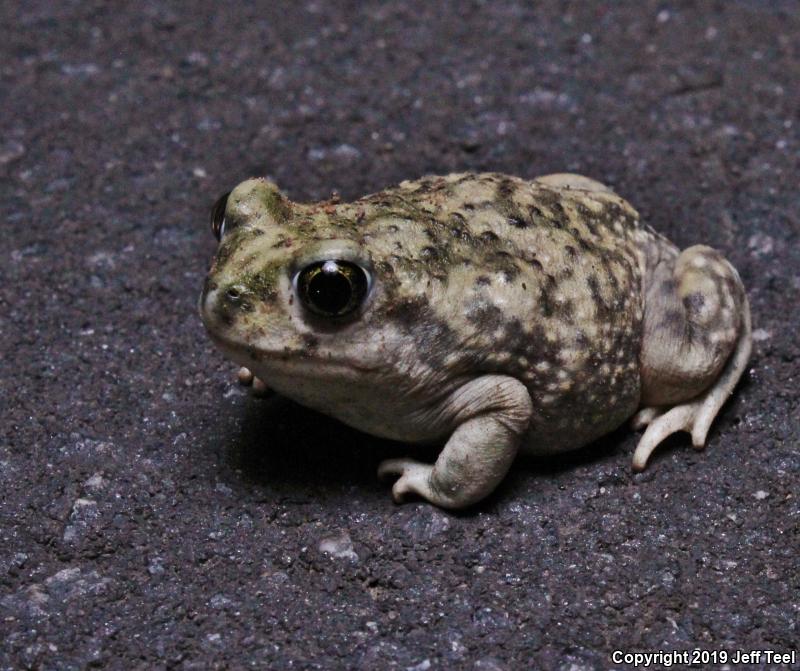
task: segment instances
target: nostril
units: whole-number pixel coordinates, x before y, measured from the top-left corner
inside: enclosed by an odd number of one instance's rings
[[[232,301],[238,301],[241,296],[240,290],[235,287],[230,287],[226,292],[227,297]]]

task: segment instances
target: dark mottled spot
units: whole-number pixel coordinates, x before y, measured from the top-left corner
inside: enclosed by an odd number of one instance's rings
[[[522,229],[530,226],[532,222],[520,210],[519,206],[514,199],[514,195],[518,187],[516,181],[505,177],[500,179],[497,186],[494,207],[499,213],[503,215],[511,226]]]
[[[442,280],[446,280],[448,273],[449,248],[445,247],[444,248],[431,246],[426,246],[420,252],[419,261],[425,265],[426,271],[430,276]]]
[[[290,237],[285,237],[287,238],[282,238],[272,245],[272,248],[276,249],[283,248],[291,248],[294,240]]]
[[[580,247],[584,251],[591,251],[592,247],[581,235],[581,233],[578,229],[573,227],[570,230],[575,240]]]
[[[614,273],[612,273],[610,267],[606,274],[606,278],[611,286],[611,289],[615,295],[620,293],[619,286],[619,281]]]
[[[597,277],[594,275],[589,275],[586,280],[596,307],[597,313],[601,318],[606,318],[611,310],[605,302],[602,296],[599,283]]]
[[[224,265],[242,245],[246,241],[256,238],[264,234],[261,229],[244,226],[238,226],[230,230],[224,237],[218,248],[214,263],[218,267]]]
[[[471,241],[472,237],[466,230],[460,227],[452,227],[451,230],[451,235],[455,238],[467,242]]]
[[[546,331],[543,325],[539,324],[530,327],[531,335],[526,338],[527,347],[524,352],[531,362],[542,360],[550,362],[557,361],[559,350],[563,347],[563,343],[556,342],[552,343],[548,340]]]
[[[498,184],[497,191],[498,199],[507,199],[511,197],[516,190],[516,186],[513,180],[506,178],[502,178]]]
[[[476,278],[476,283],[475,281],[476,286],[487,286],[491,284],[491,279],[486,275],[481,275]]]
[[[685,317],[683,312],[677,309],[666,309],[662,315],[661,326],[663,328],[669,329],[676,333],[684,331],[685,323]]]
[[[508,339],[518,341],[522,346],[526,339],[525,331],[521,321],[517,318],[512,318],[507,323],[505,328],[506,336]]]
[[[445,359],[459,349],[459,344],[452,331],[447,324],[439,320],[431,309],[427,299],[423,294],[412,298],[396,302],[386,307],[378,317],[391,319],[415,342],[419,356],[424,359],[433,366],[442,365]]]
[[[590,235],[594,237],[599,237],[596,228],[596,220],[589,214],[583,218],[583,222],[587,229]]]
[[[212,309],[213,313],[218,321],[226,326],[232,326],[235,320],[236,315],[239,311],[238,296],[236,300],[231,300],[226,292],[213,302]]]
[[[486,243],[490,243],[498,241],[498,237],[493,231],[487,230],[480,234],[479,238],[482,242]]]
[[[539,307],[541,312],[544,317],[548,318],[553,315],[553,302],[551,298],[550,293],[544,285],[540,286]]]
[[[568,300],[558,304],[557,312],[565,322],[569,323],[573,323],[574,319],[574,307],[572,301]]]
[[[376,269],[380,274],[390,275],[394,273],[394,268],[388,261],[382,261],[376,264]]]
[[[567,257],[572,261],[576,261],[579,255],[576,249],[570,245],[566,245],[565,250]]]
[[[536,259],[532,259],[529,263],[532,268],[537,271],[543,271],[543,267],[541,263],[541,262]]]
[[[472,304],[467,309],[465,315],[468,321],[483,330],[493,330],[498,324],[502,322],[503,314],[501,309],[497,306],[480,301]]]
[[[402,301],[398,301],[387,308],[387,313],[393,318],[401,324],[411,329],[420,324],[423,314],[429,310],[429,304],[427,298],[423,296],[419,296]]]
[[[307,333],[303,333],[301,336],[305,349],[313,351],[318,347],[319,343],[319,338],[312,334]]]
[[[506,322],[504,329],[502,345],[504,349],[515,357],[537,358],[540,344],[532,340],[531,334],[526,331],[521,321],[517,318],[512,318]]]

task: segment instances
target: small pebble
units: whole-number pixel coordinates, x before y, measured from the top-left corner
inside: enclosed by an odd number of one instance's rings
[[[351,537],[347,531],[343,530],[335,534],[322,538],[319,543],[319,550],[333,557],[355,561],[360,559],[354,549]]]
[[[754,341],[763,341],[767,340],[772,337],[772,333],[762,328],[753,330],[752,336]]]

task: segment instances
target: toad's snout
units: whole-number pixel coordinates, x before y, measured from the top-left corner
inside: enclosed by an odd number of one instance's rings
[[[200,298],[199,307],[201,316],[207,328],[211,329],[221,326],[232,326],[239,314],[250,312],[253,308],[253,298],[252,291],[242,284],[234,284],[222,287],[211,280],[207,280]]]

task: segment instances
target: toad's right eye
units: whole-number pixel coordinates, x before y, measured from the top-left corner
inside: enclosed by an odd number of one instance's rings
[[[211,217],[210,219],[211,229],[217,240],[221,240],[225,233],[227,224],[225,214],[228,198],[230,191],[221,196],[214,204],[211,210]]]
[[[369,290],[370,278],[366,270],[357,264],[346,261],[329,259],[315,262],[305,267],[296,275],[294,283],[302,303],[312,312],[320,316],[331,318],[341,318],[355,312],[363,303]]]

